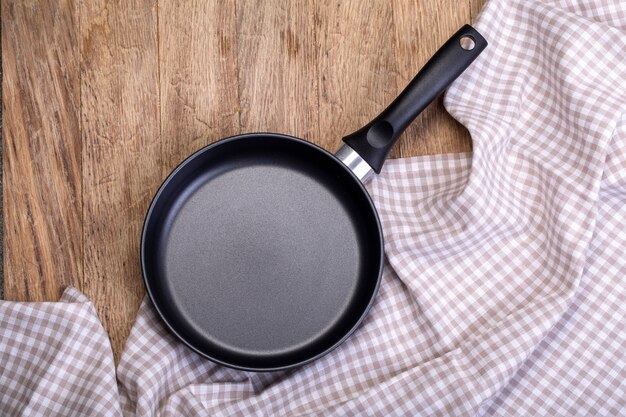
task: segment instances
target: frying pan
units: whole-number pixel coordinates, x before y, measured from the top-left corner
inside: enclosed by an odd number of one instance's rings
[[[455,79],[465,70],[487,45],[483,37],[467,24],[453,35],[431,59],[392,104],[371,122],[343,139],[345,143],[335,155],[307,141],[282,134],[264,133],[243,134],[224,139],[199,150],[184,161],[167,177],[154,198],[146,216],[141,241],[141,266],[147,292],[158,313],[174,335],[202,356],[229,367],[254,371],[275,371],[301,365],[324,355],[340,344],[359,326],[371,306],[380,282],[383,265],[383,236],[376,210],[363,184],[375,173],[379,173],[390,149],[410,122]]]

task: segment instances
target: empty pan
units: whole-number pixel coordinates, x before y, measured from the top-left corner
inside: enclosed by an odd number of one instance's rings
[[[344,138],[345,143],[335,155],[304,140],[280,134],[264,133],[245,134],[223,139],[196,152],[179,165],[164,182],[155,196],[145,219],[141,243],[142,271],[148,294],[162,319],[173,333],[191,348],[208,359],[234,368],[257,371],[279,370],[303,364],[320,357],[342,343],[361,323],[372,303],[379,285],[383,264],[383,236],[376,210],[363,184],[374,173],[379,173],[390,148],[409,123],[456,78],[465,70],[488,44],[471,26],[464,26],[445,43],[393,103],[369,124]]]

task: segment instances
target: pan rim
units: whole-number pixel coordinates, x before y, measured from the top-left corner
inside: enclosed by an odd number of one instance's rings
[[[314,361],[328,354],[344,342],[357,330],[368,315],[376,297],[381,283],[384,264],[384,237],[382,227],[378,213],[369,193],[363,184],[348,167],[329,151],[309,141],[285,134],[266,132],[255,132],[229,136],[207,145],[194,152],[177,165],[167,176],[163,181],[152,199],[143,221],[140,245],[140,262],[142,277],[146,291],[150,300],[161,320],[175,337],[196,353],[205,358],[220,365],[239,370],[258,372],[269,372],[285,370],[299,367]],[[298,143],[311,148],[328,156],[341,166],[346,173],[356,182],[365,196],[373,213],[379,238],[380,253],[378,263],[379,267],[375,284],[369,300],[352,327],[340,338],[327,348],[313,356],[285,365],[265,367],[259,367],[240,365],[217,358],[195,346],[178,332],[166,317],[156,301],[146,271],[146,259],[145,255],[147,226],[157,202],[167,186],[176,175],[188,164],[202,154],[227,143],[247,139],[259,140],[260,137],[284,140]]]

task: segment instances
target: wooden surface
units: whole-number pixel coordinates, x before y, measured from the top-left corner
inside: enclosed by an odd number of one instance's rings
[[[404,86],[431,55],[458,27],[474,18],[484,0],[395,0],[257,2],[246,0],[218,1],[104,0],[2,0],[3,128],[4,297],[13,300],[56,300],[67,284],[79,288],[94,301],[118,357],[144,292],[139,267],[138,246],[143,217],[154,192],[170,170],[193,151],[224,136],[250,131],[275,131],[303,137],[334,151],[342,138],[377,114]],[[428,108],[409,129],[394,150],[393,157],[471,150],[468,133],[445,112],[440,100]]]

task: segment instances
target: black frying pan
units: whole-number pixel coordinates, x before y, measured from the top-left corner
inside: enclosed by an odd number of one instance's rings
[[[409,123],[456,78],[465,70],[487,45],[482,36],[467,24],[449,39],[393,103],[369,124],[343,139],[345,143],[335,155],[304,140],[284,135],[267,133],[244,134],[221,140],[194,153],[172,172],[158,191],[146,216],[141,243],[142,271],[148,294],[165,323],[178,338],[198,353],[218,363],[240,369],[258,371],[279,370],[307,363],[327,353],[344,341],[357,327],[369,310],[378,288],[383,266],[383,236],[376,210],[363,184],[373,172],[379,173],[391,147]]]

